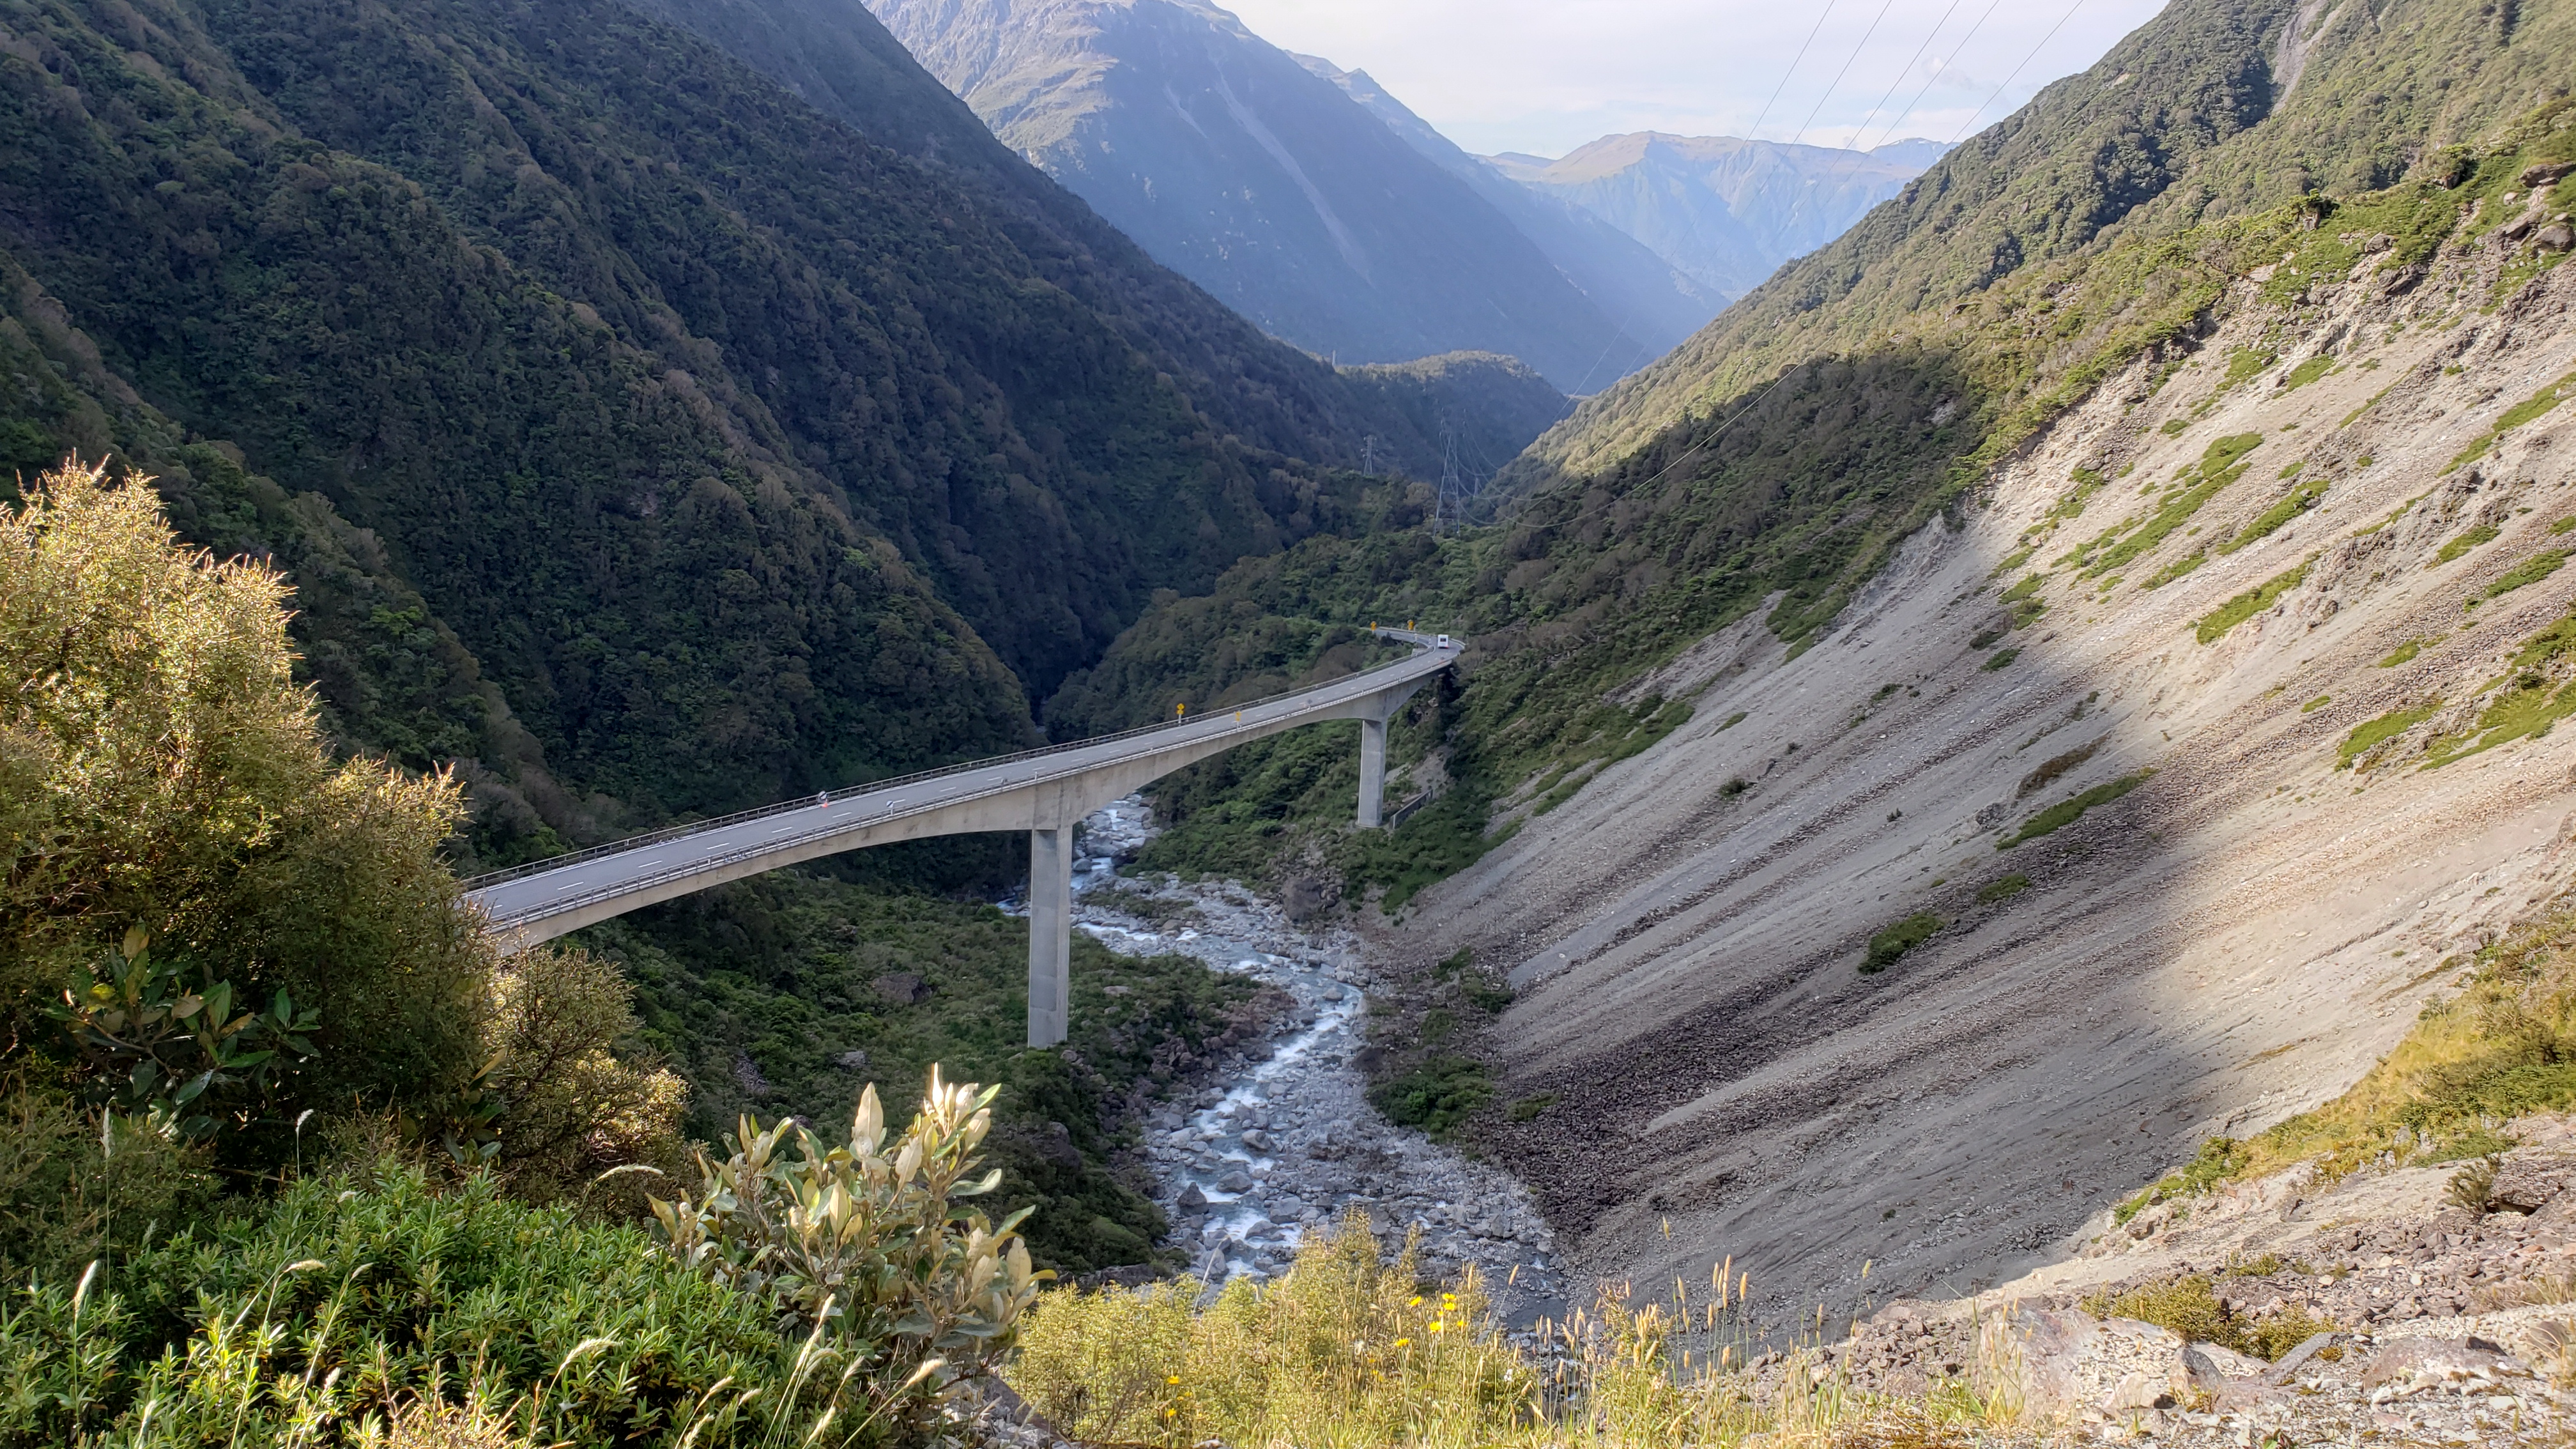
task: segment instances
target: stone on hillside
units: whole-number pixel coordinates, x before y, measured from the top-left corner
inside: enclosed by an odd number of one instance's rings
[[[1208,1205],[1209,1200],[1199,1185],[1191,1182],[1182,1190],[1177,1199],[1178,1205],[1185,1209],[1196,1210]]]
[[[1240,1194],[1250,1191],[1254,1185],[1252,1177],[1241,1169],[1227,1173],[1215,1183],[1219,1191],[1231,1194]]]
[[[869,1053],[863,1049],[854,1049],[841,1053],[836,1059],[837,1064],[846,1070],[855,1071],[865,1071],[869,1065],[870,1059]]]
[[[1266,1152],[1271,1150],[1273,1144],[1268,1135],[1259,1128],[1247,1128],[1240,1136],[1245,1147],[1256,1152]]]
[[[2384,1348],[2365,1369],[2361,1382],[2375,1403],[2427,1393],[2472,1394],[2501,1391],[2502,1380],[2533,1378],[2531,1368],[2489,1341],[2472,1337],[2446,1340],[2403,1339]]]
[[[892,973],[876,977],[871,985],[878,995],[890,1004],[905,1005],[917,1004],[932,994],[932,988],[918,975],[911,973]]]

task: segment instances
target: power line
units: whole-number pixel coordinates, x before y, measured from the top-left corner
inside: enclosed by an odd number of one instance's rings
[[[1939,77],[1937,73],[1928,77],[1906,108],[1881,136],[1881,145],[1887,141],[1920,104]],[[1976,22],[1954,47],[1954,54],[1964,50],[1999,6],[2001,0],[1990,0],[1990,4]]]
[[[2081,7],[2085,0],[2074,0],[2057,24],[2041,39],[1995,90],[1977,109],[1963,125],[1950,144],[1955,146],[1986,108],[1996,100],[2038,53],[2063,27]]]
[[[1965,0],[1952,0],[1951,4],[1915,53],[1896,74],[1887,91],[1854,131],[1850,142],[1845,149],[1857,150],[1859,141],[1870,123],[1892,98],[1895,91],[1901,84],[1905,76],[1910,73],[1915,63],[1919,61],[1941,29]]]
[[[1882,7],[1842,68],[1820,97],[1815,107],[1789,143],[1797,144],[1811,125],[1869,41],[1893,4],[1893,0],[1884,0]]]
[[[1814,27],[1789,67],[1784,71],[1774,92],[1747,133],[1747,140],[1757,140],[1760,126],[1792,77],[1839,0],[1829,0]]]

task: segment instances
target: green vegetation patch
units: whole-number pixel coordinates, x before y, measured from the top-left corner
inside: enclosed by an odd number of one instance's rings
[[[2463,556],[2475,548],[2498,537],[2501,531],[2496,525],[2480,524],[2466,530],[2445,542],[2437,552],[2434,559],[2435,565],[2446,564]]]
[[[2250,432],[2220,438],[2211,443],[2198,463],[2186,468],[2155,513],[2139,522],[2114,544],[2109,533],[2086,547],[2081,563],[2086,577],[2095,577],[2120,567],[2151,549],[2188,521],[2210,498],[2241,476],[2250,463],[2248,456],[2262,441],[2263,434]],[[2098,554],[2090,552],[2094,547],[2107,544]]]
[[[2007,900],[2027,889],[2031,882],[2027,873],[2013,872],[2000,877],[1988,883],[1977,891],[1976,898],[1980,903],[1992,904]]]
[[[2488,430],[2452,459],[2440,472],[2446,475],[2485,455],[2507,431],[2537,419],[2553,410],[2572,392],[2576,392],[2576,372],[2572,372],[2549,384],[2530,397],[2508,409],[2498,417]]]
[[[2207,549],[2198,549],[2163,566],[2139,584],[2142,590],[2153,590],[2193,572],[2206,563],[2209,555]]]
[[[2009,849],[2028,840],[2040,838],[2073,823],[2093,807],[2117,800],[2147,781],[2156,772],[2149,767],[2090,789],[2043,810],[2025,820],[2015,833],[1997,844],[1997,850]]]
[[[2286,394],[2321,379],[2334,369],[2333,359],[2325,354],[2319,354],[2304,361],[2292,369],[2283,379],[2280,391]]]
[[[2359,758],[2379,745],[2406,732],[2433,716],[2442,706],[2442,701],[2437,697],[2417,706],[2399,708],[2357,726],[2349,732],[2338,748],[2338,769],[2351,768]]]
[[[1998,671],[2011,665],[2017,658],[2020,651],[2016,648],[2006,648],[1995,652],[1980,666],[1982,671],[1989,672]]]
[[[2239,348],[2230,353],[2227,367],[2221,382],[2221,390],[2232,389],[2252,379],[2271,367],[2279,360],[2278,353],[2247,348]]]
[[[2476,723],[2459,734],[2440,736],[2426,743],[2426,759],[2420,768],[2430,770],[2485,751],[2512,740],[2547,734],[2557,721],[2576,711],[2576,681],[2557,685],[2537,673],[2519,675],[2482,710]]]
[[[2325,707],[2331,703],[2331,696],[2321,694],[2302,705],[2302,713],[2312,713],[2317,710]]]
[[[760,1295],[729,1287],[663,1249],[641,1228],[507,1200],[488,1175],[435,1186],[416,1171],[391,1167],[339,1177],[300,1177],[272,1202],[246,1203],[218,1223],[163,1234],[76,1298],[69,1283],[17,1284],[0,1329],[17,1390],[0,1410],[0,1435],[13,1445],[146,1442],[176,1444],[360,1443],[358,1422],[473,1387],[513,1416],[488,1437],[422,1437],[413,1443],[734,1444],[794,1440],[814,1402],[768,1426],[761,1399],[787,1400],[798,1338],[780,1333],[778,1307]],[[331,1367],[337,1389],[317,1391],[289,1361]]]
[[[1026,1050],[1027,926],[989,905],[859,885],[799,871],[777,871],[598,925],[577,936],[634,978],[645,1043],[690,1079],[692,1134],[713,1139],[744,1113],[845,1123],[865,1081],[885,1083],[891,1101],[903,1101],[937,1062],[951,1079],[1001,1085],[988,1155],[1005,1176],[997,1198],[1005,1210],[1031,1206],[1030,1249],[1046,1264],[1076,1271],[1147,1261],[1165,1226],[1159,1210],[1111,1171],[1119,1104],[1170,1085],[1257,1023],[1258,988],[1184,956],[1120,957],[1081,931],[1073,934],[1071,1052]]]
[[[2494,580],[2480,597],[2490,600],[2546,579],[2565,566],[2568,555],[2564,550],[2549,550],[2533,555]]]
[[[2314,1335],[2338,1326],[2297,1307],[2264,1319],[2239,1315],[2216,1293],[2209,1276],[2195,1274],[2167,1283],[2143,1286],[2115,1294],[2107,1288],[2085,1299],[2083,1307],[2095,1316],[2128,1318],[2154,1324],[2193,1342],[2209,1342],[2267,1362],[2276,1361]],[[2273,1271],[2279,1271],[2278,1259],[2273,1259]]]
[[[2429,643],[2438,641],[2415,637],[2405,641],[2376,663],[2375,667],[2385,669],[2397,667],[2412,661],[2419,656],[2423,648]]]
[[[2222,555],[2230,554],[2257,540],[2268,536],[2315,505],[2328,490],[2329,480],[2318,478],[2299,484],[2231,539],[2219,545],[2217,551]]]
[[[1560,1099],[1559,1094],[1552,1092],[1543,1092],[1514,1100],[1507,1109],[1508,1119],[1516,1123],[1527,1123],[1541,1116]]]
[[[1946,923],[1938,916],[1929,912],[1917,912],[1879,931],[1870,938],[1860,970],[1867,975],[1882,971],[1943,928]]]
[[[2303,582],[2314,559],[2313,554],[2307,561],[2251,589],[2230,598],[2218,608],[2194,623],[2197,641],[2205,645],[2216,642],[2235,627],[2271,606],[2281,596]]]
[[[1491,1069],[1484,1063],[1464,1056],[1439,1055],[1370,1089],[1369,1098],[1394,1124],[1420,1129],[1439,1142],[1450,1140],[1459,1126],[1494,1095],[1495,1086]]]

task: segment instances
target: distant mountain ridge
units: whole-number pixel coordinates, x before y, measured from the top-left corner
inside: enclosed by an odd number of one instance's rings
[[[1315,74],[1334,83],[1424,157],[1464,181],[1505,216],[1628,332],[1665,351],[1715,316],[1727,298],[1695,280],[1626,231],[1548,189],[1522,184],[1487,159],[1467,153],[1385,90],[1364,70],[1345,71],[1322,57],[1298,55],[1293,57]]]
[[[1947,152],[1943,144],[1915,138],[1861,151],[1725,137],[1689,137],[1649,131],[1606,136],[1555,160],[1510,152],[1482,159],[1513,182],[1587,211],[1635,240],[1691,279],[1728,302],[1752,289],[1783,264],[1826,245]]]
[[[1594,389],[1662,354],[1712,310],[1680,279],[1653,271],[1653,260],[1600,235],[1568,249],[1636,274],[1612,284],[1582,275],[1525,233],[1476,185],[1428,157],[1333,83],[1252,33],[1232,14],[1200,0],[871,0],[884,25],[1009,145],[1057,179],[1150,253],[1277,336],[1342,362],[1394,362],[1465,349],[1515,355],[1566,390]],[[1661,287],[1652,318],[1622,316]]]

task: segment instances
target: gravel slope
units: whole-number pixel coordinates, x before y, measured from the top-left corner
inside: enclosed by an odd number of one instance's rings
[[[2515,428],[2483,459],[2444,475],[2444,466],[2503,412],[2576,367],[2576,268],[2550,271],[2492,312],[2483,310],[2502,253],[2490,243],[2393,287],[2367,270],[2288,312],[2257,304],[2251,279],[2167,382],[2144,360],[2033,442],[1977,505],[1921,534],[1827,639],[1793,660],[1753,621],[1711,637],[1639,689],[1699,690],[1695,719],[1423,898],[1389,944],[1428,961],[1465,942],[1512,968],[1521,996],[1482,1047],[1504,1065],[1504,1098],[1558,1094],[1533,1122],[1493,1126],[1488,1148],[1535,1189],[1580,1270],[1642,1282],[1701,1281],[1730,1254],[1779,1318],[1857,1306],[1864,1262],[1878,1293],[1965,1294],[2066,1254],[2081,1223],[2216,1132],[2240,1134],[2337,1093],[2401,1036],[2420,1001],[2458,974],[2451,961],[2570,879],[2572,730],[2521,740],[2430,771],[2416,768],[2426,726],[2359,771],[2338,771],[2337,744],[2360,723],[2438,696],[2458,706],[2500,676],[2515,645],[2569,611],[2576,571],[2464,607],[2575,518],[2576,406]],[[2242,473],[2104,593],[2062,565],[2034,592],[2046,614],[2007,636],[1999,590],[2157,500],[2145,497],[2227,435],[2262,434]],[[2042,807],[2151,767],[2146,783],[2044,838],[1997,846]],[[2214,550],[2291,489],[2285,467],[2331,481],[2314,508],[2239,551]],[[2212,644],[2197,642],[2193,621],[2312,557],[2305,579]],[[1991,576],[2069,495],[2077,467],[2115,476],[2025,562]],[[1870,936],[1919,911],[1944,927],[1883,972],[1860,971]],[[2277,366],[2229,386],[2237,350],[2279,351]],[[2444,563],[2441,545],[2480,523],[2499,536]],[[2151,591],[2137,585],[2198,549],[2206,561]],[[2290,387],[2292,369],[2322,351],[2336,371]],[[2408,639],[2432,639],[2410,663],[2376,667]],[[2003,900],[1977,894],[2015,873],[2029,884]]]

